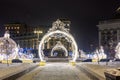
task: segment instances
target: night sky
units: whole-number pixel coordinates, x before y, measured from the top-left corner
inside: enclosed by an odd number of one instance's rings
[[[93,46],[97,46],[98,42],[98,29],[96,26],[100,20],[107,20],[112,18],[114,17],[116,13],[116,9],[120,6],[120,0],[0,0],[0,23],[1,29],[3,28],[3,24],[13,22],[20,22],[25,23],[28,25],[34,26],[43,25],[51,25],[53,21],[54,21],[58,18],[69,18],[67,19],[71,20],[71,31],[76,40],[78,44],[79,48],[87,51],[90,50],[90,44],[93,44]],[[0,34],[0,35],[4,35],[2,34]]]

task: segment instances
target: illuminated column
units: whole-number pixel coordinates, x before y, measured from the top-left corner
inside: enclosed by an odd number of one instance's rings
[[[28,43],[29,47],[30,48],[32,43],[30,39]]]
[[[43,43],[42,48],[43,50],[45,48],[44,45],[45,47],[45,43]],[[38,47],[39,47],[39,46],[38,45]]]
[[[120,33],[120,30],[117,30],[117,44],[120,40],[119,39],[120,35],[119,37]]]
[[[34,39],[32,39],[32,47],[34,50]]]
[[[71,45],[69,41],[69,52],[71,49]]]
[[[23,49],[24,43],[24,42],[25,41],[21,40],[21,45]]]
[[[30,40],[30,48],[32,48],[33,44],[33,40],[31,38]]]
[[[47,49],[50,49],[50,44],[48,40],[47,45]]]
[[[55,38],[53,38],[53,46],[55,46],[56,45],[55,40]]]
[[[38,48],[38,39],[36,37],[35,42],[35,46],[37,50]]]
[[[45,44],[44,42],[43,49],[45,49]]]
[[[39,40],[40,34],[44,33],[40,30],[34,30],[34,34],[37,34],[37,41],[36,48],[39,49],[38,46],[39,48]]]
[[[30,41],[29,39],[28,42],[27,47],[30,48],[30,43],[29,45]]]
[[[29,46],[30,44],[30,48],[32,48],[32,44],[33,44],[32,40],[30,38]]]
[[[25,40],[25,47],[27,47],[28,42],[29,41]]]
[[[101,44],[101,30],[99,30],[99,47]]]

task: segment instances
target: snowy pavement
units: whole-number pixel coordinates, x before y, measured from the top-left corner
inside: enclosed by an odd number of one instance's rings
[[[30,67],[35,66],[37,64],[27,63],[12,63],[12,65],[11,63],[8,67],[7,64],[0,64],[0,80],[13,75],[27,69]]]
[[[109,62],[107,66],[105,62],[100,62],[100,64],[92,62],[93,63],[89,62],[80,62],[76,63],[76,66],[73,66],[66,62],[49,62],[44,66],[40,66],[36,68],[29,72],[30,73],[25,74],[17,79],[18,80],[90,80],[87,74],[82,71],[80,67],[75,67],[78,66],[82,66],[84,68],[90,70],[88,71],[95,73],[93,74],[97,74],[100,75],[100,76],[105,78],[105,77],[104,73],[106,69],[115,68],[120,68],[120,62]],[[11,75],[21,72],[23,70],[27,69],[32,66],[37,65],[39,64],[35,63],[30,63],[26,64],[20,63],[21,64],[16,63],[18,64],[10,64],[10,66],[7,66],[7,64],[0,64],[0,80]]]
[[[47,63],[46,66],[41,66],[39,67],[27,74],[16,80],[90,80],[84,73],[79,70],[74,66],[69,65],[71,64],[60,62],[62,63],[58,62],[60,63],[55,62],[57,63]]]
[[[99,64],[96,62],[79,62],[81,63],[77,63],[77,65],[85,68],[86,69],[87,69],[92,72],[104,78],[105,79],[106,78],[104,72],[109,69],[115,69],[120,68],[120,62],[108,62],[107,66],[106,63],[107,62],[100,62]]]

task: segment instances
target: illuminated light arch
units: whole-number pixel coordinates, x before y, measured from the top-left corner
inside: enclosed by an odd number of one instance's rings
[[[72,46],[73,55],[72,56],[72,61],[75,62],[78,56],[78,47],[76,42],[73,37],[69,32],[64,26],[66,25],[58,19],[57,21],[52,24],[52,28],[49,29],[48,33],[45,34],[41,40],[39,46],[39,56],[41,61],[44,61],[44,57],[43,50],[42,50],[45,40],[49,37],[55,34],[60,34],[64,35],[69,38]]]
[[[68,52],[66,48],[64,47],[60,41],[57,42],[57,43],[53,48],[51,52],[51,56],[53,56],[53,52],[58,49],[61,49],[65,51],[65,56],[68,56]]]
[[[43,60],[44,62],[43,56],[44,56],[42,48],[42,45],[47,37],[49,37],[49,36],[57,33],[65,35],[71,39],[73,46],[74,44],[73,55],[74,53],[73,57],[73,61],[76,61],[78,54],[78,48],[76,43],[72,35],[69,34],[63,31],[57,30],[56,31],[50,32],[50,33],[45,35],[42,39],[39,45],[39,56],[42,62]]]

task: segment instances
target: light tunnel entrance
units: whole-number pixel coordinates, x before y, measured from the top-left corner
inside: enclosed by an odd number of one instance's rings
[[[45,41],[51,36],[56,35],[54,34],[59,34],[63,36],[64,37],[69,40],[72,46],[72,61],[75,62],[78,56],[78,49],[77,44],[74,38],[69,32],[69,30],[68,32],[66,28],[64,28],[65,24],[58,19],[58,20],[53,23],[52,28],[49,29],[51,30],[47,31],[49,32],[45,34],[41,40],[39,46],[39,56],[41,61],[45,61],[45,58],[43,50]],[[51,57],[53,55],[53,51],[57,48],[62,48],[65,52],[65,56],[68,56],[68,52],[66,48],[63,46],[58,46],[57,44],[57,46],[53,48],[51,52]],[[59,37],[58,35],[57,37]]]
[[[66,48],[64,47],[60,41],[58,41],[56,45],[55,45],[51,51],[51,56],[53,56],[64,57],[68,57],[68,52]],[[58,52],[55,52],[56,51]],[[60,56],[58,56],[58,55],[59,55]]]
[[[64,50],[60,49],[57,49],[53,51],[51,57],[54,58],[67,58],[69,56],[66,56],[66,54]]]

